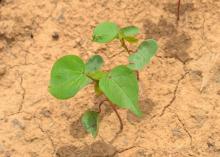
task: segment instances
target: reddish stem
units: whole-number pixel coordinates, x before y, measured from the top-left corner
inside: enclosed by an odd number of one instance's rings
[[[123,48],[127,51],[129,55],[131,54],[130,51],[125,43],[124,39],[121,39],[120,41]]]
[[[120,131],[119,131],[120,133],[123,129],[123,123],[121,118],[114,104],[113,104],[107,100],[104,100],[100,102],[99,105],[99,111],[97,112],[101,113],[101,109],[102,103],[103,105],[105,101],[106,103],[106,101],[110,103],[111,108],[113,109],[117,116],[119,120],[120,124]]]
[[[177,24],[180,18],[180,8],[181,0],[178,0],[177,3]]]
[[[109,100],[104,100],[99,103],[99,108],[98,112],[101,113],[101,107],[104,103],[105,102]]]
[[[121,118],[115,106],[115,105],[110,103],[110,105],[115,112],[119,120],[120,124],[120,133],[123,129],[123,123]]]
[[[137,80],[140,80],[139,71],[136,71]]]

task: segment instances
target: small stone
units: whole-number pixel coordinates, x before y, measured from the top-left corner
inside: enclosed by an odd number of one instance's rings
[[[220,90],[219,91],[218,89],[217,94],[220,95]]]
[[[31,32],[30,36],[33,40],[34,36]]]
[[[53,32],[52,36],[53,40],[58,40],[59,39],[59,35],[58,32]]]

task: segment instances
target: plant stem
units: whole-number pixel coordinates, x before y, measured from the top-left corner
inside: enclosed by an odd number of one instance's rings
[[[131,54],[130,51],[125,43],[124,39],[120,39],[121,44],[123,48],[127,51],[129,55]]]
[[[98,112],[101,113],[101,106],[102,106],[104,102],[108,101],[109,100],[104,100],[99,103],[99,108]]]
[[[129,55],[132,54],[131,51],[130,51],[125,43],[124,39],[120,39],[121,44],[123,48],[127,51]],[[136,75],[138,81],[139,79],[139,71],[136,71]]]
[[[136,71],[137,80],[140,80],[139,71]]]
[[[114,104],[113,104],[108,100],[106,99],[102,101],[99,103],[99,111],[97,112],[101,113],[101,107],[103,103],[104,105],[104,102],[109,102],[111,107],[116,114],[120,123],[120,131],[118,132],[122,132],[123,128],[123,123],[121,118]]]
[[[178,22],[180,18],[180,8],[181,0],[178,0],[177,3],[177,25],[178,23]]]
[[[123,129],[123,123],[121,118],[114,104],[110,103],[110,105],[115,112],[119,120],[120,124],[120,133]]]

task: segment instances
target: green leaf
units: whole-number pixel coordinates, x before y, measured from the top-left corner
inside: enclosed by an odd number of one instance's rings
[[[100,88],[110,101],[122,108],[126,108],[130,110],[135,114],[138,116],[142,116],[140,115],[142,114],[138,105],[138,83],[136,77],[136,76],[132,70],[123,65],[114,68],[104,77],[99,81],[99,86]]]
[[[158,47],[157,42],[155,40],[151,39],[145,41],[144,40],[138,48],[137,52],[129,56],[129,60],[130,64],[129,63],[128,67],[133,70],[137,70],[142,69],[147,63],[148,65],[152,57],[156,54]]]
[[[68,55],[61,58],[56,61],[52,68],[49,88],[49,92],[54,96],[59,99],[67,99],[74,96],[78,91],[90,83],[92,81],[84,74],[85,70],[85,65],[81,59],[77,56],[73,55]]]
[[[101,56],[99,55],[93,55],[88,61],[86,64],[85,71],[87,73],[96,71],[100,69],[104,62]]]
[[[107,75],[107,73],[102,71],[95,71],[97,72],[88,73],[87,76],[94,80],[99,80],[106,75]]]
[[[99,113],[94,111],[86,111],[83,115],[81,120],[84,127],[87,132],[93,134],[91,135],[95,138],[97,135],[99,127],[99,122],[100,118],[99,117]]]
[[[137,40],[135,37],[131,36],[128,36],[124,37],[125,40],[131,43],[135,43],[138,42],[138,38]]]
[[[139,32],[139,28],[135,26],[127,26],[129,27],[125,27],[120,30],[124,36],[134,36],[138,34]]]
[[[104,22],[102,23],[97,25],[93,32],[93,41],[100,43],[105,43],[109,42],[113,40],[117,37],[119,32],[119,28],[115,23],[109,22]]]

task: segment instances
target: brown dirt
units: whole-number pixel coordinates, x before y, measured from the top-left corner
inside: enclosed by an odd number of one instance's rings
[[[182,0],[181,15],[178,27],[177,28],[175,12],[176,8],[175,1],[171,0],[76,0],[69,1],[65,0],[47,0],[43,1],[29,0],[0,0],[0,110],[0,157],[106,157],[110,156],[127,157],[220,157],[220,43],[220,0]],[[83,131],[79,119],[82,113],[89,108],[96,105],[92,86],[87,87],[77,94],[77,96],[67,101],[58,101],[48,93],[47,89],[51,66],[57,58],[67,54],[76,54],[86,59],[93,54],[97,53],[103,56],[106,62],[104,69],[120,64],[126,63],[126,54],[117,41],[106,45],[102,45],[91,42],[92,30],[96,24],[106,20],[114,21],[122,26],[134,24],[139,27],[143,33],[139,37],[143,39],[152,37],[158,40],[160,47],[157,57],[154,58],[153,63],[140,73],[140,104],[145,114],[142,119],[138,119],[125,110],[119,110],[124,122],[124,131],[117,135],[119,124],[114,112],[108,112],[103,116],[98,137],[94,139]],[[130,46],[131,50],[138,45]]]

